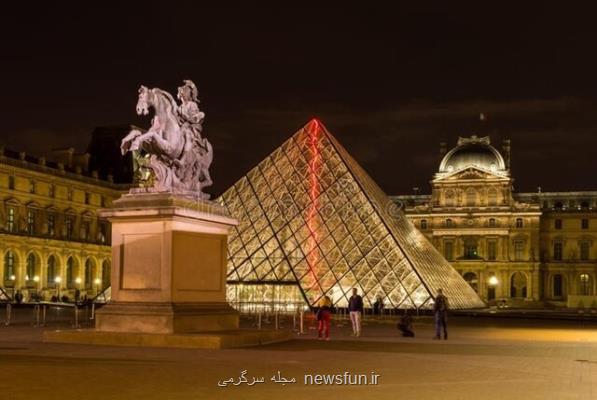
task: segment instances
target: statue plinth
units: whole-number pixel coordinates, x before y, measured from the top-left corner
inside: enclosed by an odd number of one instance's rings
[[[162,193],[130,193],[114,202],[113,208],[101,210],[102,217],[106,218],[112,223],[112,300],[97,312],[96,330],[107,332],[173,333],[203,332],[238,329],[238,314],[226,301],[227,236],[229,229],[238,223],[221,206],[216,203],[185,196]]]

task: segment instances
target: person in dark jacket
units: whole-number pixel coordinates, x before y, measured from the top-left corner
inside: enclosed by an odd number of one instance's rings
[[[326,294],[320,301],[318,305],[318,310],[316,315],[318,322],[318,337],[321,341],[323,338],[322,334],[325,334],[325,340],[330,340],[329,335],[330,327],[331,311],[332,303],[330,298]]]
[[[362,297],[358,293],[358,289],[353,287],[352,295],[349,300],[348,308],[353,330],[353,336],[359,337],[361,333],[361,316],[363,312],[363,302]]]
[[[408,310],[405,310],[399,321],[398,326],[398,328],[401,332],[403,337],[414,337],[415,335],[412,326],[412,318]]]
[[[17,304],[21,304],[23,301],[23,295],[20,290],[17,290],[14,296],[14,299]]]
[[[439,340],[441,337],[441,331],[443,330],[444,338],[446,341],[448,337],[447,326],[447,316],[449,307],[448,306],[448,299],[443,293],[442,289],[438,289],[433,308],[434,312],[435,327],[436,333],[434,339]]]

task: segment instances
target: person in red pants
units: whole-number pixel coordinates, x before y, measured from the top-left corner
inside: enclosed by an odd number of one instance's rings
[[[330,340],[329,337],[330,324],[332,303],[330,298],[326,294],[320,301],[318,305],[317,317],[318,323],[318,336],[319,340],[323,340],[322,334],[325,334],[325,340]]]

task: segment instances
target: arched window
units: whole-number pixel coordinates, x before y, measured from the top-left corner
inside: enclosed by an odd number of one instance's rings
[[[108,261],[103,261],[102,266],[102,281],[101,283],[103,288],[110,286],[111,274],[110,265]]]
[[[447,219],[446,219],[445,223],[446,227],[450,228],[454,226],[453,220],[449,218]]]
[[[424,219],[422,220],[421,220],[420,224],[421,230],[426,230],[428,227],[427,222],[428,221]]]
[[[85,281],[84,279],[85,285],[85,289],[90,289],[92,288],[93,280],[93,262],[91,259],[87,259],[85,265],[85,269],[84,273]]]
[[[492,188],[488,190],[488,196],[487,203],[488,201],[488,206],[497,206],[497,190],[493,188]]]
[[[471,188],[470,188],[466,190],[466,202],[467,206],[472,207],[476,205],[477,201],[477,193],[475,189]]]
[[[517,272],[512,275],[511,280],[511,298],[525,298],[527,295],[527,280],[526,275],[520,272]]]
[[[474,292],[478,292],[478,278],[476,274],[472,272],[468,272],[463,275],[464,280],[476,291]]]
[[[26,278],[25,276],[26,281],[33,281],[35,276],[35,267],[36,261],[35,256],[32,252],[27,256],[26,265]]]
[[[496,225],[496,219],[494,218],[489,218],[489,222],[488,223],[489,227],[495,227]]]
[[[555,274],[553,277],[553,297],[562,297],[563,295],[563,279],[561,274]]]
[[[48,286],[50,286],[54,284],[56,276],[57,271],[56,270],[56,261],[55,256],[51,255],[48,257],[47,264],[47,268],[46,281]]]
[[[69,257],[66,264],[66,272],[67,288],[70,289],[75,288],[76,284],[76,278],[74,268],[74,261],[72,257]]]
[[[582,295],[592,295],[592,283],[591,276],[588,274],[584,273],[579,276],[579,294]]]
[[[15,263],[15,257],[13,252],[9,250],[5,253],[4,262],[4,281],[8,282],[7,286],[13,286],[16,278]]]

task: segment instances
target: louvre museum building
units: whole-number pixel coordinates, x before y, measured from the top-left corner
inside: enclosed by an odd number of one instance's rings
[[[250,171],[238,171],[241,178],[217,199],[240,224],[231,230],[228,245],[228,300],[240,310],[266,306],[290,311],[314,304],[325,294],[339,307],[345,307],[352,288],[358,288],[367,307],[380,300],[386,308],[429,308],[440,287],[448,296],[453,308],[467,309],[499,304],[515,307],[596,307],[597,252],[595,247],[597,192],[514,193],[510,168],[510,142],[503,142],[500,152],[486,137],[459,138],[452,150],[441,144],[437,172],[431,179],[431,194],[387,196],[321,123],[314,119],[284,142]],[[0,155],[0,193],[4,204],[0,211],[0,250],[4,264],[0,271],[1,296],[11,298],[18,289],[26,298],[85,295],[94,297],[110,288],[110,225],[96,214],[129,188],[122,180],[102,173],[94,151],[106,158],[107,148],[90,147],[87,154],[76,155],[72,149],[54,153],[55,162],[3,149]],[[130,167],[128,162],[112,162],[110,156],[103,162],[112,166],[117,176]],[[118,132],[108,132],[101,143],[119,142]]]

